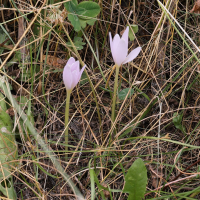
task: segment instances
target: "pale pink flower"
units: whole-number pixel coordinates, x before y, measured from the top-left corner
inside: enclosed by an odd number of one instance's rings
[[[64,68],[63,73],[63,79],[66,89],[70,91],[76,86],[79,81],[84,70],[86,66],[86,64],[80,71],[79,61],[75,61],[75,60],[72,56],[68,61]]]
[[[121,66],[123,64],[127,63],[131,61],[137,57],[141,50],[141,47],[137,47],[137,48],[133,50],[128,54],[128,40],[129,28],[128,26],[120,39],[120,36],[117,34],[115,35],[112,41],[112,37],[110,31],[109,33],[110,39],[110,43],[111,51],[113,58],[114,61],[117,66]]]

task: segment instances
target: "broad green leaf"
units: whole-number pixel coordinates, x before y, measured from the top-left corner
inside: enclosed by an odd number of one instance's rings
[[[17,152],[17,146],[15,142],[15,136],[12,132],[12,121],[10,117],[6,112],[6,110],[7,110],[4,96],[0,92],[0,166],[1,164],[0,171],[0,182],[1,180],[0,187],[0,191],[6,196],[10,199],[16,199],[16,194],[13,185],[12,177],[11,175],[12,165],[14,165],[12,161],[16,160]]]
[[[138,31],[138,26],[136,25],[130,25],[129,28],[129,37],[130,41],[132,41],[136,38],[135,37],[133,33],[134,31],[135,35]],[[131,31],[131,29],[132,29],[132,30]],[[132,33],[132,31],[133,31],[133,32]]]
[[[77,12],[79,16],[79,18],[83,19],[84,20],[90,20],[90,19],[95,17],[99,14],[100,10],[100,8],[98,4],[94,2],[88,1],[84,1],[82,2],[78,5]]]
[[[81,30],[81,28],[85,28],[86,26],[86,24],[93,25],[96,20],[97,19],[93,19],[99,14],[100,10],[100,8],[98,4],[94,2],[88,1],[84,1],[78,4],[77,0],[71,0],[71,1],[64,3],[64,5],[68,12],[69,12],[68,17],[69,20],[74,27],[75,31],[77,31],[77,32]]]
[[[78,18],[75,14],[68,14],[68,18],[71,23],[73,26],[75,31],[77,31],[77,32],[81,30],[81,27],[86,28],[82,25],[81,24]]]
[[[87,20],[87,24],[92,25],[94,25],[94,22],[97,20],[95,19],[89,19],[91,20]],[[81,21],[83,21],[82,18]]]
[[[66,8],[69,12],[74,13],[74,10],[75,12],[77,5],[78,7],[78,1],[76,0],[71,0],[71,1],[64,3],[65,8]]]
[[[132,88],[130,92],[129,93],[130,88],[127,88],[122,90],[118,93],[118,97],[120,100],[124,100],[126,97],[126,96],[128,93],[129,92],[128,98],[132,96],[134,92],[134,91]]]
[[[143,161],[140,158],[136,160],[129,169],[125,177],[125,184],[123,192],[125,193],[129,193],[129,195],[128,200],[140,200],[145,197],[144,196],[146,190],[147,180],[147,171]]]

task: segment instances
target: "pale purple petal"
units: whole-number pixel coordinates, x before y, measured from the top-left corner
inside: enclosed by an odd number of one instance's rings
[[[72,73],[72,78],[73,76],[71,88],[72,89],[76,86],[79,81],[79,71],[74,70]]]
[[[113,39],[112,44],[112,51],[116,49],[120,41],[121,40],[119,35],[117,34],[116,34]]]
[[[75,61],[76,60],[72,57],[70,57],[67,63],[67,65],[72,65]]]
[[[87,65],[84,65],[81,70],[80,72],[80,76],[81,76],[86,66]]]
[[[72,78],[73,78],[72,75],[70,68],[71,67],[68,67],[67,63],[63,71],[63,79],[65,86],[67,90],[71,90]]]
[[[80,71],[80,65],[79,61],[75,61],[75,60],[72,56],[68,61],[64,68],[63,73],[63,79],[66,89],[71,91],[77,84],[79,81],[84,70],[86,66],[86,64]]]
[[[73,71],[72,74],[73,79],[72,84],[72,88],[73,88],[77,85],[80,80],[82,74],[86,66],[85,64],[84,67],[79,71],[80,70],[76,71]]]
[[[121,66],[121,65],[124,61],[125,60],[128,53],[128,51],[126,43],[124,39],[123,38],[119,41],[118,45],[114,50],[113,54],[113,58],[115,62],[116,65]]]
[[[112,39],[111,32],[109,32],[110,43],[111,53],[112,51],[112,46],[113,42]]]
[[[74,62],[71,66],[71,71],[75,71],[73,70],[77,71],[80,71],[80,67],[78,66],[80,66],[79,61]]]
[[[79,76],[78,83],[81,78],[81,76],[86,66],[87,65],[84,65],[79,73]]]
[[[116,57],[116,55],[119,50],[118,49],[118,45],[120,41],[121,40],[119,35],[117,34],[116,34],[113,39],[112,43],[112,47],[111,51],[114,62],[116,63],[115,59]]]
[[[125,40],[127,47],[128,50],[128,39],[129,31],[129,27],[127,27],[122,36],[122,38]]]
[[[130,52],[129,54],[123,62],[123,64],[125,64],[131,61],[137,57],[141,50],[141,47],[137,47],[137,48]]]

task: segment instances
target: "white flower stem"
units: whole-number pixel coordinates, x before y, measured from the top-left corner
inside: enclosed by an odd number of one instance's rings
[[[117,94],[118,80],[119,70],[119,66],[116,65],[116,71],[115,78],[114,87],[113,100],[112,107],[112,111],[111,118],[113,124],[115,120],[115,113],[116,99]]]
[[[66,152],[65,159],[67,162],[68,158],[68,136],[69,124],[68,126],[69,118],[69,110],[70,100],[71,90],[67,90],[66,106],[65,111],[65,130],[66,128],[65,133],[65,152],[66,150],[65,154]]]

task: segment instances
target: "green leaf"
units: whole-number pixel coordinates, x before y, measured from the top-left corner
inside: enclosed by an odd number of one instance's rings
[[[140,158],[136,160],[129,169],[125,177],[125,184],[123,192],[125,193],[129,193],[129,197],[128,200],[140,200],[145,197],[144,196],[146,190],[147,180],[147,171],[143,161]]]
[[[10,117],[6,112],[7,109],[4,96],[0,92],[0,162],[1,166],[0,173],[0,182],[1,180],[0,187],[0,191],[6,196],[10,199],[16,199],[16,194],[13,186],[12,175],[12,166],[16,162],[10,162],[16,160],[17,152],[17,146],[15,142],[15,136],[12,132],[12,121]]]
[[[64,3],[65,8],[70,12],[72,13],[75,12],[73,11],[77,9],[76,8],[78,5],[78,1],[76,0],[71,0],[71,1]]]
[[[135,35],[138,31],[138,26],[136,25],[130,25],[129,28],[129,37],[130,41],[132,41],[136,38],[135,37],[133,33],[134,31]],[[133,32],[132,33],[132,31],[133,31]]]
[[[19,101],[22,107],[26,105],[27,105],[28,99],[26,96],[19,96],[15,99],[18,101]]]
[[[77,31],[77,32],[81,30],[81,26],[84,28],[86,28],[82,26],[84,25],[81,25],[79,20],[77,16],[73,14],[68,14],[68,18],[71,23],[73,26],[75,31]]]
[[[128,98],[132,96],[134,92],[134,91],[132,88],[130,92],[129,93],[130,88],[127,88],[122,90],[118,93],[118,97],[120,100],[124,100],[126,97],[126,96],[128,93],[129,92]]]
[[[73,42],[77,50],[82,50],[84,45],[85,45],[85,43],[81,41],[84,40],[80,37],[75,36]],[[67,42],[68,45],[71,46],[71,42]]]
[[[86,26],[86,24],[93,25],[96,20],[97,19],[93,19],[99,14],[100,10],[100,8],[98,4],[94,2],[88,1],[84,1],[79,4],[78,4],[77,0],[71,0],[71,1],[64,3],[64,5],[68,12],[69,12],[68,17],[69,20],[74,27],[75,31],[77,31],[77,32],[81,30],[81,28],[85,28]]]
[[[95,173],[93,169],[91,168],[91,164],[92,158],[89,162],[89,170],[90,176],[91,188],[90,186],[91,190],[91,200],[94,200],[95,198],[95,183],[94,179]]]
[[[6,66],[8,67],[14,64],[15,63],[19,63],[21,60],[22,56],[20,50],[16,51],[15,52],[15,53],[12,59],[8,62],[7,62]]]
[[[182,115],[177,113],[174,113],[173,116],[173,122],[176,128],[178,126],[182,123]]]
[[[182,124],[182,119],[183,115],[182,114],[174,113],[173,116],[173,122],[176,128],[180,130],[184,133],[186,133],[186,129]]]
[[[90,19],[95,17],[99,14],[100,10],[100,8],[98,4],[94,2],[88,1],[84,1],[82,2],[78,5],[77,12],[79,16],[79,18],[83,19],[84,20],[90,20]]]

